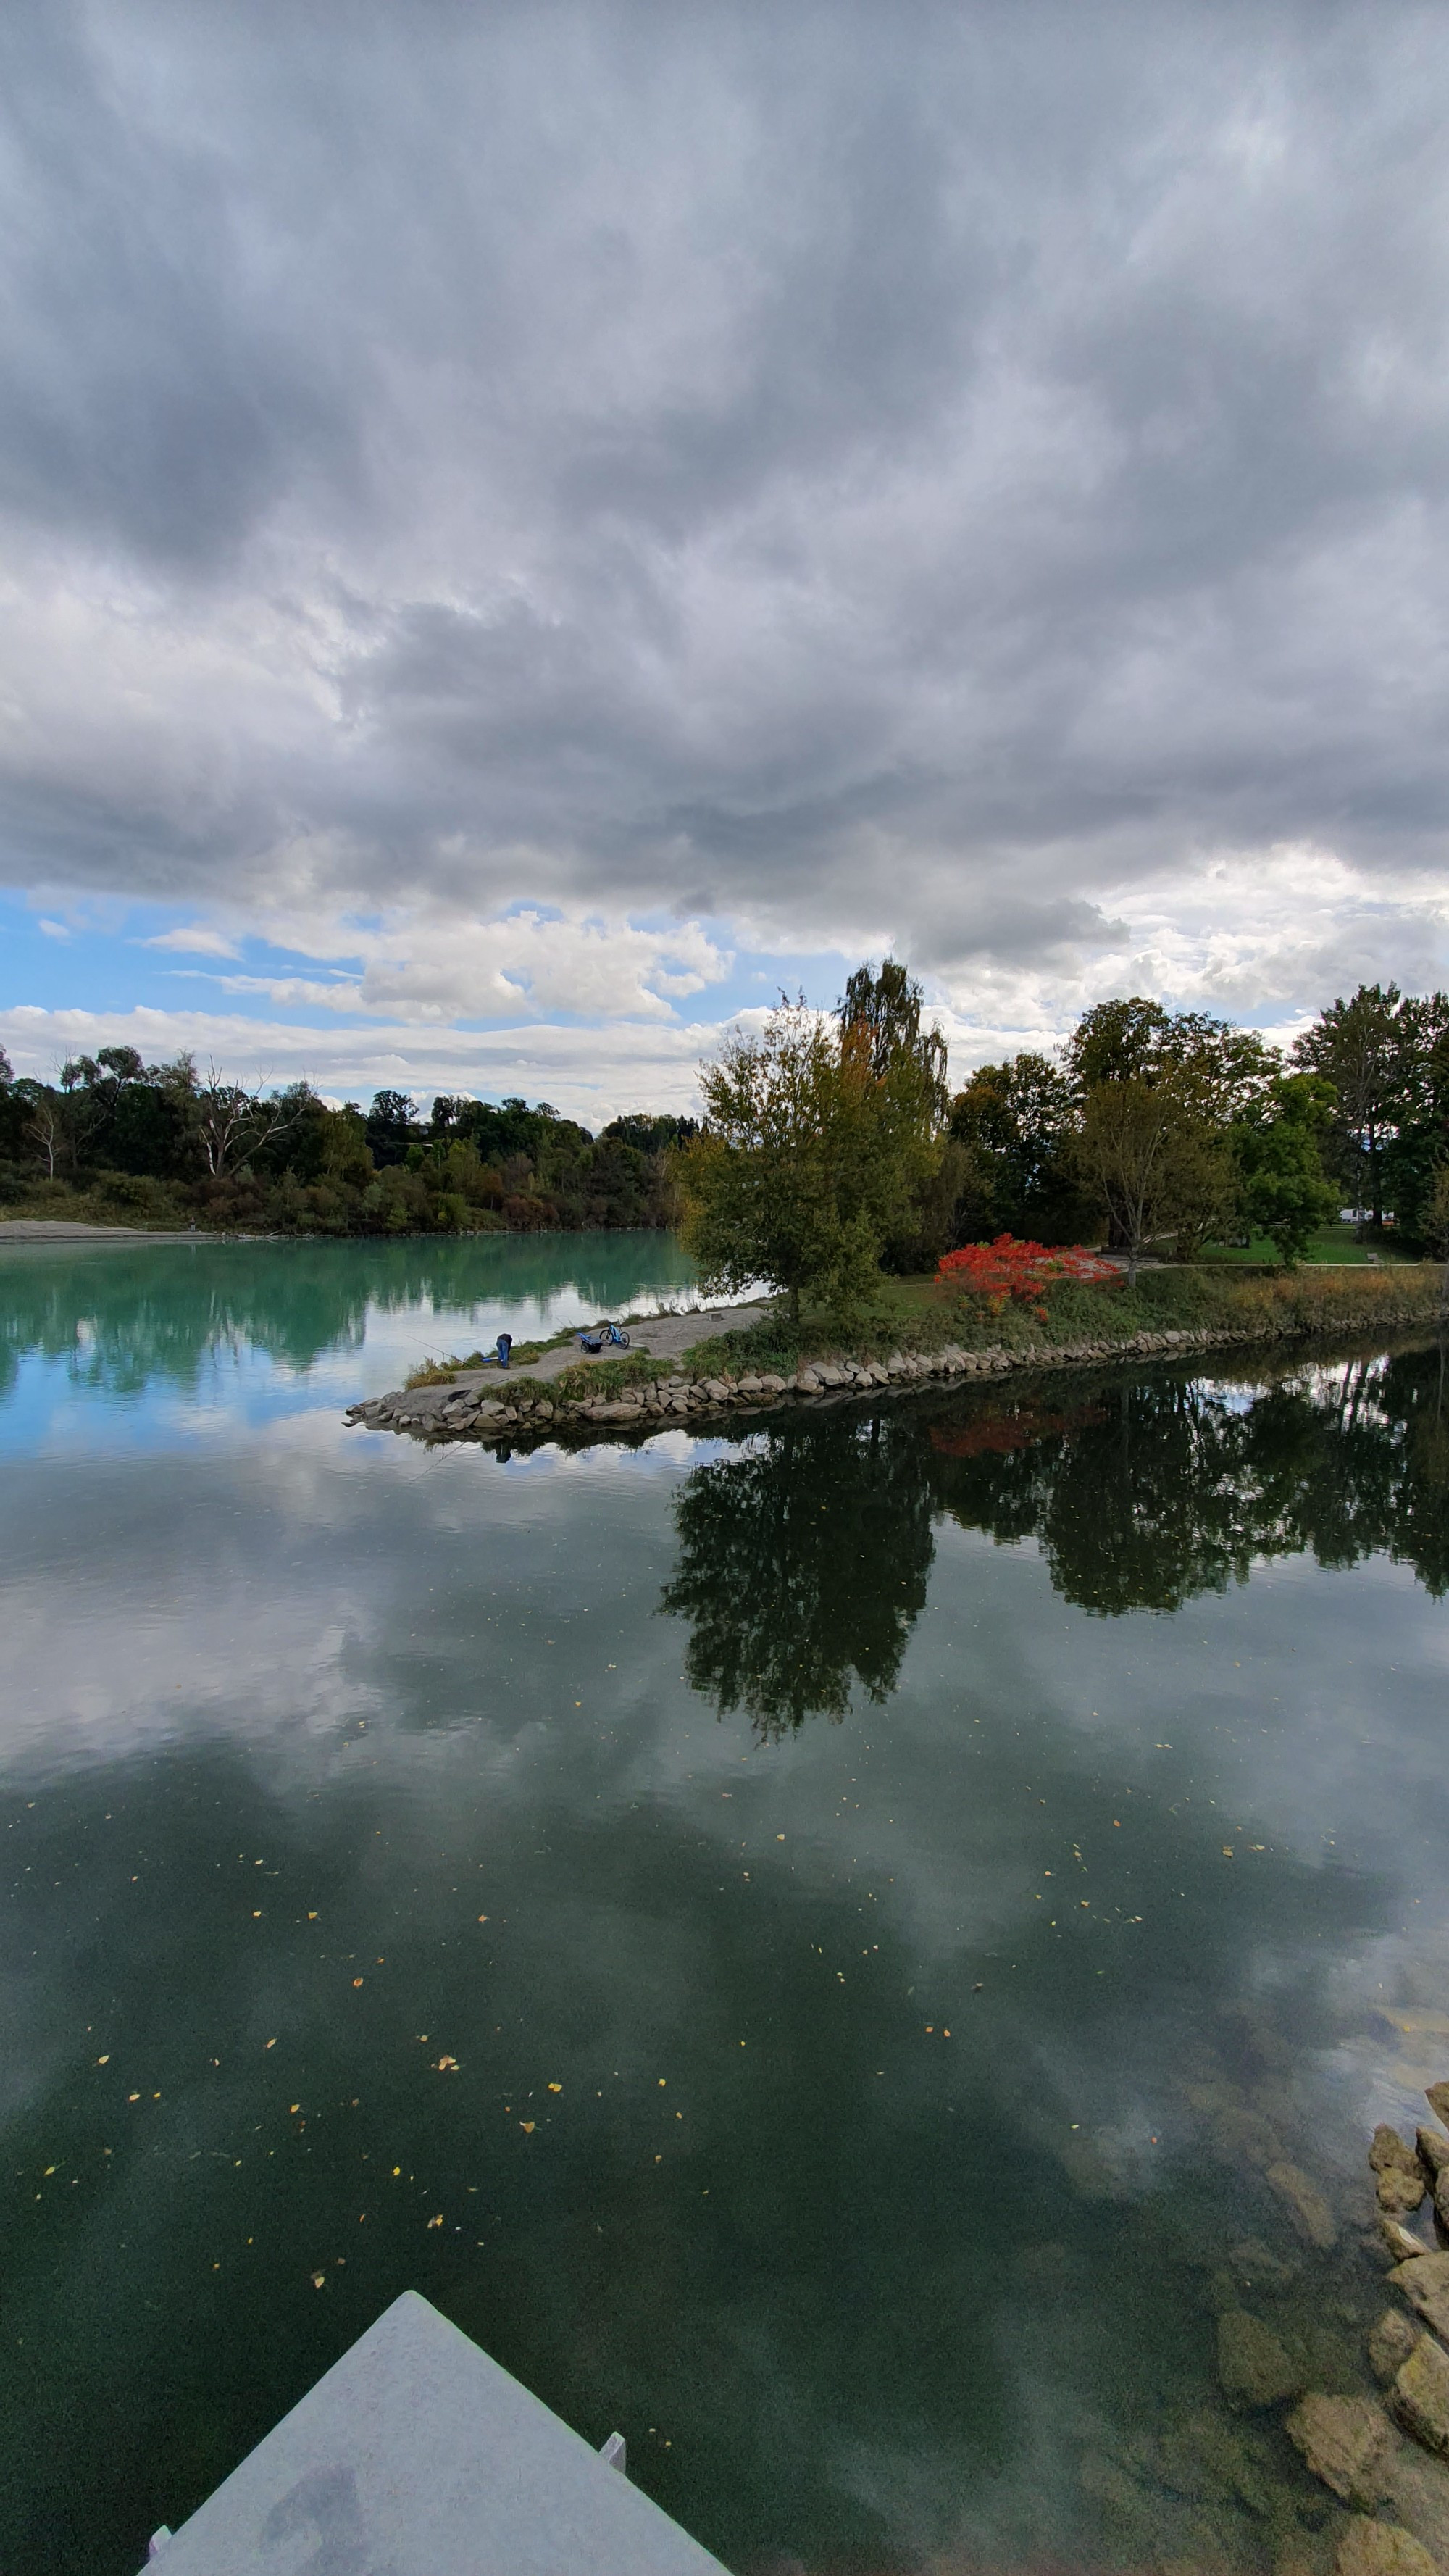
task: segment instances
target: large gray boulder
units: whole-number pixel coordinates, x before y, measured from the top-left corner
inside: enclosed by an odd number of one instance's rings
[[[1431,2335],[1423,2335],[1396,2375],[1390,2400],[1396,2419],[1413,2438],[1439,2457],[1449,2455],[1449,2355]]]
[[[1410,2304],[1435,2332],[1449,2337],[1449,2252],[1436,2252],[1421,2255],[1400,2265],[1390,2276],[1392,2285],[1406,2296]]]
[[[1402,2311],[1391,2309],[1384,2312],[1370,2332],[1368,2339],[1369,2360],[1375,2376],[1383,2384],[1390,2383],[1413,2351],[1419,2339],[1418,2330]]]
[[[1286,2429],[1309,2470],[1346,2503],[1369,2508],[1380,2500],[1384,2466],[1395,2439],[1393,2428],[1382,2407],[1375,2400],[1312,2395],[1305,2397],[1286,2420]]]

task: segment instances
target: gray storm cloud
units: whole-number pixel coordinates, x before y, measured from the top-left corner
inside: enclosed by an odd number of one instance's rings
[[[0,478],[10,605],[0,649],[0,867],[10,883],[315,916],[417,901],[439,916],[529,901],[710,917],[818,948],[889,934],[942,975],[975,958],[1003,972],[1108,938],[1120,892],[1218,852],[1313,844],[1411,904],[1444,882],[1448,20],[1390,7],[865,7],[216,9],[15,7],[4,24]]]

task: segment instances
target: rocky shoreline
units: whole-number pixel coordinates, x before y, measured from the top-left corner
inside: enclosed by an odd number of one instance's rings
[[[495,1373],[485,1380],[477,1372],[446,1382],[391,1392],[350,1406],[344,1416],[349,1425],[410,1435],[428,1441],[515,1441],[521,1436],[600,1428],[652,1431],[730,1414],[761,1412],[797,1402],[815,1406],[1007,1375],[1146,1357],[1172,1357],[1207,1349],[1325,1338],[1333,1332],[1364,1330],[1364,1318],[1346,1316],[1309,1334],[1294,1326],[1235,1328],[1217,1326],[1141,1332],[1125,1340],[1087,1339],[1075,1343],[967,1348],[952,1343],[932,1351],[895,1351],[882,1361],[832,1355],[801,1364],[791,1375],[749,1371],[690,1376],[671,1368],[600,1395],[566,1396],[524,1376],[512,1387]],[[1375,1331],[1425,1323],[1422,1308],[1375,1315]]]
[[[1256,2006],[1237,2006],[1251,2072],[1246,2083],[1198,2061],[1181,2089],[1184,2103],[1204,2120],[1196,2148],[1236,2175],[1256,2215],[1242,2241],[1210,2247],[1187,2212],[1183,2242],[1173,2194],[1155,2209],[1123,2185],[1116,2193],[1147,2240],[1144,2278],[1150,2303],[1155,2272],[1184,2258],[1199,2273],[1205,2332],[1200,2389],[1154,2400],[1150,2376],[1128,2421],[1103,2414],[1085,2434],[1077,2481],[1099,2521],[1097,2563],[1159,2576],[1449,2576],[1449,2134],[1423,2126],[1412,2146],[1386,2125],[1376,2129],[1369,2156],[1380,2201],[1376,2226],[1351,2199],[1314,2118],[1304,2122],[1291,2075],[1295,2051]],[[1427,2087],[1431,2107],[1449,2121],[1449,2083]],[[1434,2241],[1404,2223],[1428,2200]],[[1114,2192],[1109,2164],[1096,2178],[1096,2197]],[[1389,2017],[1415,2026],[1440,2014]],[[1090,2165],[1072,2178],[1091,2188]]]
[[[1352,2512],[1340,2534],[1335,2557],[1336,2576],[1442,2576],[1449,2563],[1449,2239],[1449,2134],[1421,2125],[1412,2146],[1386,2124],[1374,2131],[1368,2160],[1376,2179],[1381,2243],[1393,2263],[1387,2285],[1405,2304],[1386,2308],[1366,2337],[1369,2366],[1384,2392],[1381,2398],[1313,2392],[1304,2394],[1287,2352],[1268,2328],[1247,2313],[1220,2318],[1220,2377],[1230,2398],[1262,2408],[1297,2397],[1284,2428],[1308,2471]],[[1427,2200],[1433,2209],[1436,2243],[1418,2238],[1403,2222]],[[1449,2082],[1426,2088],[1431,2109],[1449,2123]],[[1243,2329],[1222,2346],[1230,2323]]]

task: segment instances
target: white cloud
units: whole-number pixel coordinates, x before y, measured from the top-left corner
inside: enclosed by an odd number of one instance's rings
[[[269,1087],[305,1077],[327,1098],[368,1100],[380,1088],[408,1089],[426,1102],[436,1091],[543,1097],[593,1130],[627,1110],[689,1112],[695,1107],[696,1062],[719,1041],[721,1027],[616,1021],[596,1030],[537,1024],[501,1031],[479,1032],[395,1023],[352,1029],[150,1008],[100,1013],[21,1006],[0,1010],[0,1040],[19,1073],[49,1079],[59,1059],[110,1044],[131,1044],[150,1062],[190,1049],[202,1064],[213,1058],[232,1077]]]
[[[733,960],[697,924],[688,922],[662,930],[638,927],[628,921],[523,910],[490,921],[438,907],[403,911],[366,926],[344,920],[269,916],[262,929],[270,944],[296,953],[361,962],[361,970],[327,984],[287,977],[245,975],[217,978],[228,992],[265,994],[280,1005],[367,1013],[424,1024],[531,1017],[543,1011],[589,1018],[675,1018],[674,1003],[725,977]]]
[[[1433,885],[1412,871],[1367,873],[1330,851],[1306,844],[1261,850],[1228,850],[1124,884],[1103,886],[1101,932],[1062,941],[1054,959],[1003,963],[987,954],[941,978],[949,1007],[942,1017],[958,1068],[1025,1046],[1051,1047],[1091,1003],[1115,994],[1141,992],[1290,1037],[1329,999],[1363,981],[1396,981],[1412,991],[1449,981],[1449,884]]]
[[[0,433],[0,878],[46,898],[164,902],[191,915],[157,949],[239,968],[233,999],[420,1030],[469,1018],[658,1021],[724,975],[724,946],[859,953],[893,943],[968,1022],[1039,1031],[1124,978],[1282,1022],[1369,962],[1422,983],[1441,938],[1449,780],[1446,112],[1449,22],[1393,0],[1252,21],[1228,44],[1215,17],[1124,0],[969,16],[846,9],[636,18],[630,8],[380,17],[340,48],[308,11],[259,32],[246,15],[95,4],[26,18],[0,111],[0,211],[15,242]],[[260,933],[334,973],[259,970],[243,944]],[[1319,879],[1281,856],[1325,848]]]
[[[229,959],[236,959],[241,953],[237,940],[217,927],[198,922],[177,927],[139,942],[147,948],[184,955],[201,955]]]

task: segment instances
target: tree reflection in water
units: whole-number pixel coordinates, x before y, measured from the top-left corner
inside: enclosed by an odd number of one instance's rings
[[[1004,1544],[1035,1540],[1061,1596],[1094,1615],[1175,1611],[1193,1596],[1247,1580],[1255,1563],[1308,1552],[1323,1566],[1345,1567],[1377,1552],[1407,1564],[1436,1597],[1449,1590],[1449,1387],[1443,1350],[1436,1346],[1293,1369],[1271,1383],[1189,1378],[1169,1371],[1087,1384],[1075,1401],[1025,1386],[1011,1396],[957,1398],[930,1411],[887,1407],[873,1420],[842,1412],[790,1420],[689,1476],[676,1503],[680,1559],[661,1606],[692,1621],[687,1677],[725,1713],[743,1707],[767,1740],[819,1713],[841,1718],[857,1681],[878,1704],[893,1691],[911,1627],[926,1598],[935,1520],[943,1514]]]
[[[714,1699],[721,1714],[743,1707],[764,1740],[774,1739],[813,1714],[844,1716],[855,1680],[877,1704],[893,1691],[912,1624],[924,1603],[933,1551],[933,1501],[927,1451],[917,1422],[887,1408],[871,1420],[843,1412],[791,1419],[740,1454],[693,1470],[676,1500],[679,1564],[660,1606],[693,1622],[685,1666],[692,1686]]]
[[[983,1529],[1000,1541],[1033,1536],[1041,1546],[1057,1591],[1083,1609],[1103,1615],[1174,1610],[1194,1595],[1246,1581],[1255,1562],[1308,1552],[1324,1566],[1345,1567],[1379,1551],[1408,1564],[1435,1596],[1449,1588],[1449,1428],[1440,1352],[1434,1347],[1299,1369],[1264,1388],[1157,1374],[1102,1390],[1073,1417],[1053,1419],[1026,1402],[1019,1412],[1039,1435],[1011,1450],[962,1456],[945,1425],[931,1426],[938,1501],[963,1527]]]
[[[157,1378],[192,1388],[217,1352],[251,1349],[301,1374],[326,1355],[361,1349],[371,1313],[418,1315],[420,1357],[431,1331],[435,1351],[451,1329],[436,1319],[481,1313],[496,1332],[499,1309],[545,1312],[555,1294],[573,1289],[580,1314],[624,1311],[637,1300],[691,1292],[695,1272],[672,1235],[618,1231],[581,1234],[224,1244],[207,1238],[146,1246],[0,1247],[0,1394],[9,1392],[22,1358],[35,1351],[67,1362],[82,1380],[115,1393],[136,1394]]]

